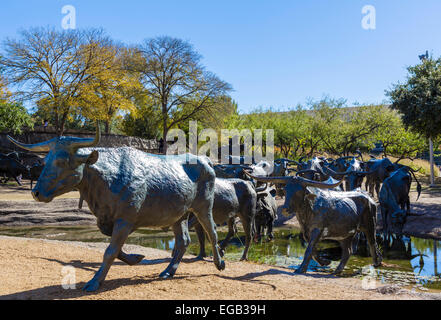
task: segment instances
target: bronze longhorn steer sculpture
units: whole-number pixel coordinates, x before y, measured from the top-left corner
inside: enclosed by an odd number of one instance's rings
[[[100,142],[100,131],[98,127],[95,139],[83,139],[72,137],[59,137],[46,142],[32,145],[23,144],[8,137],[13,143],[26,150],[40,152],[49,152],[45,160],[45,166],[32,192],[34,199],[40,202],[49,202],[58,196],[76,189],[87,202],[91,211],[97,218],[97,226],[104,235],[111,236],[110,244],[105,251],[102,265],[95,275],[82,290],[91,291],[97,290],[104,280],[114,259],[117,258],[130,265],[138,264],[144,256],[123,253],[122,247],[128,236],[138,227],[165,227],[172,226],[175,235],[177,252],[168,266],[159,276],[164,279],[173,277],[190,241],[188,230],[188,211],[193,212],[207,233],[212,245],[215,266],[220,270],[225,269],[225,263],[220,257],[212,211],[214,193],[215,173],[208,158],[195,156],[190,154],[174,156],[153,155],[131,148],[93,148]]]
[[[331,262],[318,256],[316,246],[319,241],[328,239],[339,241],[342,249],[342,258],[334,273],[337,274],[342,272],[352,252],[352,242],[355,235],[360,231],[364,232],[369,244],[374,266],[379,266],[381,262],[381,256],[377,248],[375,235],[376,223],[376,204],[367,194],[360,191],[345,192],[326,190],[321,189],[331,189],[340,185],[342,181],[335,183],[320,182],[298,177],[261,177],[249,176],[262,182],[284,184],[286,194],[285,203],[282,208],[284,214],[290,214],[295,213],[299,222],[303,236],[308,243],[303,262],[295,273],[306,273],[311,257],[323,266]]]
[[[224,223],[228,223],[228,233],[225,239],[220,242],[221,253],[222,257],[230,240],[237,232],[235,221],[238,216],[245,232],[245,246],[241,260],[247,260],[249,248],[252,241],[256,208],[257,195],[254,186],[251,181],[245,181],[241,179],[230,179],[216,178],[215,183],[214,201],[212,213],[215,223],[220,225]],[[206,257],[205,246],[205,233],[200,223],[192,216],[189,221],[189,228],[194,226],[198,237],[200,248],[198,258],[202,259]]]
[[[269,242],[274,239],[273,229],[275,220],[277,219],[277,204],[275,199],[277,190],[265,183],[265,185],[256,189],[257,197],[255,223],[256,234],[255,235],[255,241],[259,242],[265,234],[265,229],[266,231],[267,238]]]
[[[421,192],[421,186],[415,175],[415,170],[407,166],[404,166],[393,172],[389,177],[384,180],[379,194],[379,198],[383,227],[383,234],[385,239],[389,239],[392,232],[402,235],[402,230],[406,222],[407,216],[411,215],[410,210],[410,201],[409,194],[413,176],[417,184],[417,191],[418,193],[416,201],[419,199]]]

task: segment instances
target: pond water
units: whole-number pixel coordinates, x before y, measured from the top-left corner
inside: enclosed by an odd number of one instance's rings
[[[440,241],[410,237],[396,238],[387,243],[383,241],[381,237],[377,237],[378,243],[383,256],[383,265],[376,269],[370,267],[372,263],[365,240],[360,240],[356,254],[352,255],[342,275],[346,277],[370,278],[385,283],[403,285],[408,288],[415,288],[426,291],[436,291],[441,290],[441,273],[439,273],[438,258],[441,254],[441,248]],[[253,243],[249,252],[249,260],[254,262],[289,268],[294,271],[302,262],[306,246],[298,229],[276,229],[275,234],[275,239],[270,242]],[[95,242],[109,242],[109,238],[101,234],[97,228],[92,226],[80,227],[4,227],[0,228],[0,234],[4,235],[74,241]],[[171,251],[174,245],[174,233],[141,228],[131,234],[126,243],[134,244]],[[308,270],[327,273],[331,273],[338,265],[341,253],[338,243],[329,241],[320,243],[320,255],[333,261],[326,267],[320,266],[312,259]],[[244,234],[239,232],[230,242],[225,255],[225,260],[239,260],[242,254],[244,239]],[[197,255],[200,250],[195,232],[190,232],[192,242],[186,252]],[[218,230],[219,239],[223,239],[227,233],[223,227]],[[206,251],[209,256],[212,250],[206,240]]]

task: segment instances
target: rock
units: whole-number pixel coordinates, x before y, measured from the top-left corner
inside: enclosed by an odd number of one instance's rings
[[[402,289],[400,286],[393,284],[395,285],[386,285],[376,289],[376,291],[382,294],[399,294]]]

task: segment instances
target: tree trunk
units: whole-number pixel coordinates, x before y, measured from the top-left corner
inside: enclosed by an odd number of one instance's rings
[[[59,137],[61,136],[60,131],[59,115],[59,111],[57,106],[55,109],[55,127],[57,136]]]
[[[168,131],[167,126],[167,121],[168,120],[164,119],[163,124],[163,153],[164,155],[167,154],[167,146],[168,144],[166,139]]]
[[[60,130],[59,136],[62,136],[64,133],[64,129],[65,125],[69,112],[69,110],[66,110],[63,114],[61,119],[61,123],[58,125],[60,125],[60,129],[59,132]]]
[[[60,127],[58,136],[62,136],[64,133],[64,127],[65,121],[62,121],[61,125],[60,123]]]
[[[106,134],[110,134],[111,132],[111,125],[110,125],[113,118],[115,112],[111,105],[107,111],[107,118],[105,122],[105,132]]]
[[[167,154],[167,150],[168,146],[167,139],[166,139],[168,131],[167,123],[168,117],[167,106],[167,102],[165,98],[163,98],[162,101],[162,107],[163,125],[163,153],[164,155]]]
[[[434,177],[434,160],[433,147],[433,143],[432,138],[429,138],[429,142],[430,162],[430,187],[434,187],[435,186]]]

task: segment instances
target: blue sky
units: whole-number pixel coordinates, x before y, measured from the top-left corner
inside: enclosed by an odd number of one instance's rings
[[[306,102],[308,98],[319,99],[325,94],[335,98],[345,98],[350,105],[356,103],[382,103],[386,98],[384,92],[391,84],[405,79],[407,66],[418,63],[418,56],[427,50],[437,57],[441,56],[441,18],[441,0],[318,0],[306,1],[284,0],[235,0],[212,1],[190,0],[186,1],[170,0],[159,1],[141,0],[114,1],[52,0],[31,1],[15,0],[2,3],[0,14],[0,39],[17,37],[17,30],[35,26],[54,26],[61,28],[62,13],[61,8],[65,5],[73,5],[76,9],[77,27],[102,27],[115,39],[130,44],[134,44],[146,38],[162,35],[177,37],[190,41],[203,56],[203,62],[206,68],[233,85],[234,91],[231,96],[238,102],[240,111],[248,112],[258,107],[284,109]],[[366,30],[362,28],[362,8],[366,5],[373,5],[376,10],[376,30]]]

